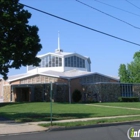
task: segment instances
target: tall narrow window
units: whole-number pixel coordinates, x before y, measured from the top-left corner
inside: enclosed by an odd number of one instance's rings
[[[56,67],[58,67],[59,66],[58,61],[58,57],[56,57]]]
[[[48,59],[49,57],[49,67],[51,67],[51,55],[49,55]]]
[[[85,60],[83,58],[83,68],[85,68]]]
[[[52,56],[51,58],[52,62],[51,60],[52,64],[52,67],[55,67],[55,56]]]
[[[48,61],[48,56],[46,56],[46,67],[48,67],[49,66]]]
[[[82,68],[82,59],[80,57],[80,68]]]
[[[79,62],[80,64],[79,59],[81,58],[77,57],[77,67],[79,68],[80,67]]]
[[[45,65],[45,59],[43,57],[41,60],[41,67],[44,67]]]
[[[66,57],[65,60],[65,66],[68,67],[72,67],[85,68],[85,60],[76,56],[72,56],[70,57]]]
[[[68,58],[65,58],[65,65],[67,68],[68,64]]]
[[[62,58],[59,58],[59,66],[62,66]]]
[[[70,66],[73,67],[73,57],[73,56],[69,58],[71,58],[71,62]]]
[[[74,67],[76,67],[76,56],[74,56]]]
[[[70,67],[70,57],[68,57],[68,67]]]

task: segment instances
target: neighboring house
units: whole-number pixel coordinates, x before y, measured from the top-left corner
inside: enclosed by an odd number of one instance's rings
[[[70,53],[64,52],[60,48],[59,41],[58,37],[58,47],[54,53],[49,53],[42,55],[38,56],[41,60],[39,67],[27,66],[27,73],[22,74],[18,75],[10,76],[7,81],[1,79],[0,83],[1,89],[0,93],[0,97],[2,97],[4,102],[11,102],[34,101],[50,101],[50,83],[53,83],[53,100],[56,102],[72,102],[72,94],[75,89],[81,90],[82,96],[82,101],[117,101],[119,96],[126,96],[129,92],[129,96],[133,96],[132,89],[132,85],[125,86],[120,84],[119,79],[104,75],[99,73],[95,73],[91,72],[91,63],[90,58],[81,55],[77,53]],[[124,91],[127,89],[127,92]]]

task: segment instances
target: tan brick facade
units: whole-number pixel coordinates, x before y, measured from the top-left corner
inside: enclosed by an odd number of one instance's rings
[[[11,97],[11,86],[9,84],[8,86],[4,86],[3,89],[3,94],[4,96],[3,95],[4,101],[5,102],[9,102]]]
[[[4,102],[8,102],[11,101],[15,102],[30,101],[50,101],[50,82],[54,83],[53,84],[53,100],[56,102],[66,102],[73,101],[72,98],[73,91],[77,89],[81,91],[82,95],[82,97],[81,101],[101,101],[105,102],[112,101],[117,101],[118,97],[122,96],[122,87],[120,87],[120,85],[119,81],[109,77],[105,77],[104,75],[94,74],[93,74],[89,76],[78,77],[80,78],[67,79],[40,75],[32,76],[11,82],[10,84],[5,81],[3,83],[4,84],[3,89],[3,94]],[[133,84],[133,96],[140,97],[140,85],[138,84]],[[1,81],[0,83],[0,87],[2,87],[2,83]],[[124,86],[123,86],[124,89],[126,87]],[[0,95],[2,94],[0,91]]]
[[[20,81],[14,81],[9,84],[14,85],[20,84]]]
[[[3,80],[0,80],[0,99],[4,98],[3,97]]]

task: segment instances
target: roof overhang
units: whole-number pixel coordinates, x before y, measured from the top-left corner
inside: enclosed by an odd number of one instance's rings
[[[38,75],[53,77],[65,79],[69,80],[77,78],[89,76],[95,74],[97,74],[111,79],[119,82],[119,79],[109,76],[105,75],[95,72],[93,72],[95,73],[91,72],[76,70],[72,70],[64,72],[50,71],[35,73],[31,74],[33,73],[26,73],[24,76],[24,74],[20,76],[19,74],[19,76],[15,76],[15,78],[13,77],[14,78],[10,77],[7,81],[7,82],[11,82],[26,78]]]

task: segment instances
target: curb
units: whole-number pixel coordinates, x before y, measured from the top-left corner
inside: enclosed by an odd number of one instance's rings
[[[112,123],[98,124],[91,125],[81,126],[68,127],[62,126],[63,127],[60,126],[59,128],[59,126],[55,128],[51,127],[49,127],[47,131],[57,131],[72,130],[80,129],[93,128],[102,127],[111,126],[124,125],[129,124],[129,125],[133,123],[140,123],[140,121],[127,121],[129,122],[124,122]]]
[[[48,132],[49,129],[46,128],[46,130],[37,131],[25,132],[14,133],[4,134],[0,134],[0,137],[5,136],[13,136],[11,135],[15,136],[13,135],[18,135],[31,134],[43,132]]]
[[[121,125],[125,125],[130,124],[128,125],[135,123],[140,123],[140,121],[126,121],[128,122],[123,122],[109,123],[96,124],[83,126],[78,126],[70,127],[60,126],[56,126],[46,127],[46,130],[37,131],[25,132],[14,133],[4,134],[0,134],[0,137],[4,136],[19,135],[26,134],[30,134],[44,132],[49,132],[58,131],[73,130],[80,129],[95,128],[101,127],[114,126]]]
[[[7,121],[3,120],[5,121],[0,120],[0,124],[6,124],[4,123],[8,124],[17,123],[15,121],[9,120]]]

